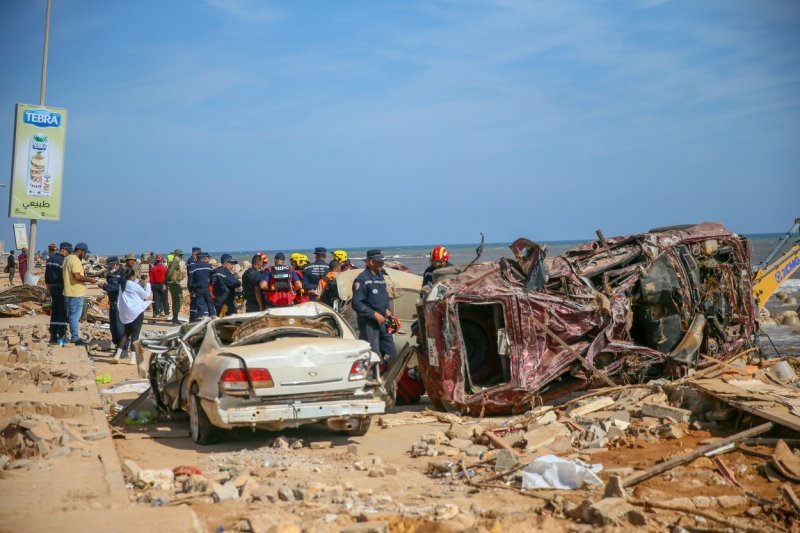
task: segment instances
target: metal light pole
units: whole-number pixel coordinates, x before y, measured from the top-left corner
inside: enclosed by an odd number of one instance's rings
[[[44,37],[43,57],[42,64],[39,105],[43,107],[45,106],[46,83],[47,69],[49,38],[51,4],[51,0],[47,0],[46,7],[46,15]],[[28,246],[29,254],[35,254],[36,246],[37,223],[37,219],[31,219],[30,236]]]

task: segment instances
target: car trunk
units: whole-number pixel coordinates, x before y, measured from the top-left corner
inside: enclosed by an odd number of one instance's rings
[[[257,395],[262,397],[339,391],[359,389],[363,386],[364,380],[349,381],[349,375],[354,362],[369,357],[369,349],[363,341],[332,338],[313,338],[291,337],[279,339],[266,343],[233,347],[229,347],[224,351],[243,358],[249,368],[266,368],[272,376],[274,387],[256,390]]]

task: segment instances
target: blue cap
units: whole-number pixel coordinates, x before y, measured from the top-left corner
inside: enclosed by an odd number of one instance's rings
[[[91,253],[88,248],[87,244],[83,242],[79,242],[74,246],[74,250],[84,250],[87,254]]]
[[[66,242],[60,242],[60,248],[66,249],[67,250],[71,252],[73,248],[72,244],[69,242],[64,241]]]
[[[325,247],[316,247],[314,251],[315,254],[326,254],[327,252],[327,251]]]
[[[107,258],[107,264],[111,264],[119,262],[119,258],[116,256],[111,256]]]
[[[221,257],[221,263],[226,263],[238,264],[238,261],[235,259],[229,254],[223,254]]]
[[[279,252],[274,255],[274,259],[277,260],[285,260],[285,255],[283,252]]]
[[[196,252],[200,252],[201,250],[201,248],[199,247],[192,247],[192,253]]]
[[[385,258],[382,250],[378,249],[372,249],[367,251],[367,257],[366,255],[367,260],[371,259],[380,262],[385,262]]]
[[[198,258],[200,259],[209,258],[210,256],[208,252],[201,252],[198,254]]]

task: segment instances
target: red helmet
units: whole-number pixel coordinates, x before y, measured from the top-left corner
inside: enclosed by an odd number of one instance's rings
[[[430,258],[432,262],[442,263],[446,263],[449,259],[449,253],[444,246],[437,246],[432,249],[431,254],[431,258]]]
[[[386,329],[387,333],[392,334],[396,334],[400,329],[402,327],[400,321],[396,317],[392,316],[386,316]]]

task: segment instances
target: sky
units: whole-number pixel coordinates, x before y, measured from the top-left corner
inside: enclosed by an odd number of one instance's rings
[[[785,232],[800,210],[800,4],[793,0],[612,0],[271,1],[245,0],[53,0],[46,103],[69,110],[61,221],[39,223],[38,249],[51,241],[85,241],[98,254],[201,247],[208,250],[303,249],[475,242],[482,230],[488,242],[510,241],[522,235],[535,240],[591,239],[598,228],[607,236],[639,232],[658,226],[713,220],[741,233]],[[45,0],[5,0],[0,3],[0,141],[0,183],[9,182],[15,103],[38,103]],[[14,239],[8,214],[7,189],[2,189],[0,203],[5,220],[0,233],[9,248]]]

